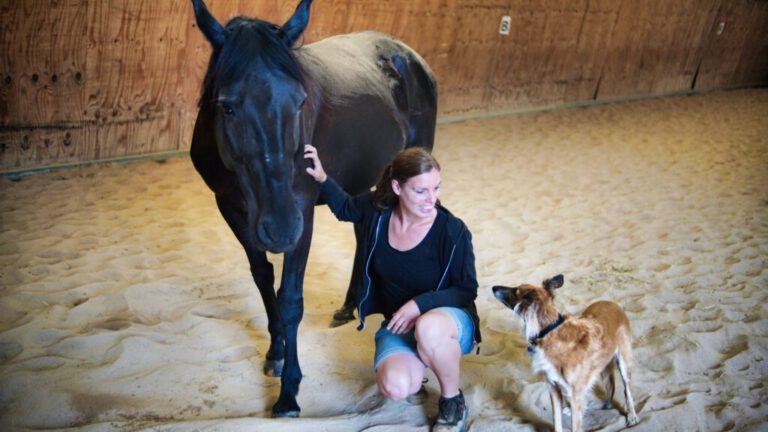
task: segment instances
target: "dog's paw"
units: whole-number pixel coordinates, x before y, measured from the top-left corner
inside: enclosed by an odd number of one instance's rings
[[[635,425],[639,423],[639,419],[636,413],[632,413],[628,414],[626,419],[627,425],[628,426],[630,427]]]

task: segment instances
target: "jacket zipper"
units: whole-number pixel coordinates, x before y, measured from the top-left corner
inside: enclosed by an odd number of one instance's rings
[[[435,291],[438,291],[441,287],[447,274],[452,262],[456,247],[456,243],[454,242],[447,266]],[[474,336],[475,332],[473,327],[472,338],[472,342],[473,346],[477,346],[477,354],[479,354],[479,347],[476,341]]]
[[[454,255],[456,247],[456,244],[454,243],[449,259],[449,260],[443,274],[435,290],[435,291],[439,291],[444,281],[452,262],[452,259]]]
[[[378,241],[381,220],[383,216],[379,215],[377,220],[377,224],[375,233],[373,246],[372,246],[368,257],[365,264],[365,274],[367,278],[365,296],[359,301],[358,308],[358,313],[360,321],[360,324],[357,329],[359,331],[365,329],[365,318],[362,313],[362,305],[367,299],[369,295],[371,286],[371,278],[369,272],[369,265],[376,246]]]

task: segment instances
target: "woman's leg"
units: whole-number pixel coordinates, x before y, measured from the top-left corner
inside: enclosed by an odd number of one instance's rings
[[[424,314],[418,318],[415,328],[415,334],[419,356],[426,366],[432,369],[440,383],[441,393],[444,398],[449,398],[459,394],[461,349],[458,339],[458,328],[455,320],[451,314],[439,309],[434,309]]]
[[[420,389],[424,375],[425,367],[421,360],[412,353],[404,352],[399,352],[386,357],[379,365],[377,369],[377,382],[379,389],[384,396],[393,400],[401,400],[412,394],[416,393]]]

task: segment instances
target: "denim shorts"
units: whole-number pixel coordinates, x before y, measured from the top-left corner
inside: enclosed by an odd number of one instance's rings
[[[374,369],[378,368],[379,364],[388,357],[397,353],[410,353],[418,358],[417,344],[415,338],[413,329],[406,333],[400,334],[396,334],[385,328],[390,320],[384,320],[375,335],[375,348]],[[451,307],[441,307],[434,309],[447,313],[453,317],[458,329],[458,339],[460,346],[462,355],[465,355],[472,351],[474,344],[474,327],[472,319],[467,312],[459,308]]]

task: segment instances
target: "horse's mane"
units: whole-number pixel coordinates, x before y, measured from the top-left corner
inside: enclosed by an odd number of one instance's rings
[[[299,82],[303,82],[303,72],[292,51],[291,47],[286,44],[283,31],[279,26],[257,19],[237,17],[229,21],[226,27],[227,35],[225,44],[218,50],[214,49],[203,83],[203,88],[199,106],[213,101],[214,95],[218,93],[218,83],[235,81],[248,70],[256,59],[261,59],[269,66],[280,70]]]

